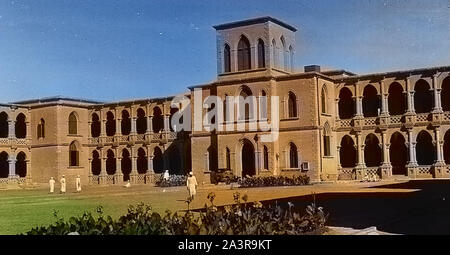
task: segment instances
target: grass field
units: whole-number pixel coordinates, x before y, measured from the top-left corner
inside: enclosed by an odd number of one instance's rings
[[[115,218],[126,213],[128,205],[133,205],[143,202],[152,206],[155,212],[163,213],[167,210],[175,211],[187,209],[185,201],[187,197],[187,191],[184,187],[170,188],[166,189],[146,186],[141,186],[133,186],[128,189],[121,187],[83,187],[82,193],[74,193],[69,186],[68,193],[64,195],[56,194],[48,194],[46,187],[32,190],[0,190],[0,234],[14,234],[23,233],[36,226],[47,225],[55,221],[53,212],[58,210],[58,215],[67,219],[72,216],[81,214],[85,211],[95,211],[98,206],[103,206],[105,214]],[[206,197],[209,192],[216,192],[215,204],[220,205],[233,203],[233,192],[239,192],[248,195],[250,201],[260,201],[281,199],[290,197],[307,196],[312,201],[311,193],[350,192],[392,192],[391,189],[373,189],[369,187],[382,184],[368,184],[355,183],[351,184],[326,184],[298,187],[283,187],[240,189],[232,189],[228,186],[213,186],[200,188],[197,197],[192,204],[192,208],[202,208],[207,201]],[[408,190],[395,189],[395,192],[403,192]]]

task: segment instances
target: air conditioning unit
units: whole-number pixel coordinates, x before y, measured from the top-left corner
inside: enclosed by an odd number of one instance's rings
[[[309,171],[310,169],[310,163],[308,162],[303,162],[301,165],[302,172],[303,171]]]

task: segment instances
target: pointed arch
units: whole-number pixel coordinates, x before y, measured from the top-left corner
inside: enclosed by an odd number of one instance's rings
[[[390,146],[389,150],[391,163],[392,167],[392,174],[395,175],[407,175],[407,169],[406,167],[408,159],[408,150],[406,146],[406,142],[405,138],[401,133],[397,132],[395,132],[391,137],[390,142]]]
[[[157,173],[163,173],[164,169],[164,160],[162,151],[159,147],[155,147],[153,153],[153,157],[154,172]]]
[[[355,114],[355,103],[354,101],[352,92],[347,88],[345,87],[340,90],[339,97],[339,101],[338,105],[339,109],[339,118],[342,119],[352,119]]]
[[[321,95],[321,111],[323,114],[327,114],[328,112],[328,96],[327,87],[325,83],[322,88]]]
[[[436,152],[435,147],[433,144],[433,139],[431,135],[426,131],[422,130],[418,135],[416,139],[416,145],[417,161],[419,165],[424,165],[428,166],[433,164],[436,158]]]
[[[292,141],[289,145],[289,168],[290,168],[294,169],[299,168],[299,164],[298,151],[297,147]]]
[[[22,139],[26,138],[27,131],[26,122],[26,116],[22,113],[20,113],[16,118],[15,128],[15,132],[16,138]]]
[[[75,112],[71,112],[69,115],[68,120],[68,132],[70,135],[74,135],[78,134],[78,118],[76,113]]]
[[[15,163],[16,174],[21,178],[25,178],[27,175],[27,170],[28,172],[27,165],[27,159],[26,154],[22,151],[18,153],[16,157],[16,165]]]
[[[224,72],[227,73],[231,72],[231,53],[230,46],[227,44],[225,44],[224,47]]]
[[[382,160],[382,150],[380,145],[379,140],[376,135],[372,134],[370,134],[366,136],[365,143],[364,155],[365,161],[367,167],[376,167],[381,166]]]
[[[37,137],[38,139],[45,138],[45,120],[42,118],[41,118],[37,126]]]
[[[129,153],[128,149],[124,148],[122,151],[121,156],[121,169],[123,176],[123,181],[127,181],[130,180],[130,176],[132,169],[132,161],[130,151]]]
[[[269,170],[269,152],[267,146],[264,145],[263,148],[263,169],[268,170]]]
[[[447,131],[444,137],[444,149],[443,147],[444,155],[444,159],[447,165],[450,165],[450,130],[448,131]]]
[[[288,69],[288,65],[289,61],[288,57],[287,50],[286,42],[284,36],[281,36],[280,39],[282,48],[283,66],[283,70],[287,71]]]
[[[152,124],[154,133],[160,133],[164,128],[164,120],[161,108],[159,107],[154,107],[153,110],[153,115]]]
[[[433,107],[433,93],[430,89],[430,86],[426,80],[420,79],[415,85],[414,104],[416,112],[417,113],[428,113],[432,111]]]
[[[356,166],[357,162],[357,153],[353,139],[349,136],[347,135],[342,138],[340,148],[340,162],[342,167],[345,168],[352,168]]]
[[[80,146],[78,142],[77,141],[73,141],[69,146],[69,165],[70,167],[74,167],[79,166],[79,162],[80,162],[79,158],[79,154]]]
[[[101,161],[99,152],[96,150],[95,149],[92,153],[92,157],[91,166],[92,175],[99,176],[101,172]]]
[[[5,112],[1,112],[0,115],[0,138],[7,138],[9,135],[9,122],[8,124],[9,117],[7,113]]]
[[[378,96],[377,91],[375,87],[371,85],[368,85],[364,88],[362,104],[363,106],[363,111],[364,117],[374,117],[378,116],[378,114],[380,107],[380,99]]]
[[[124,109],[121,113],[121,134],[125,136],[130,135],[131,131],[131,120],[130,115],[128,111]]]
[[[248,70],[251,69],[251,54],[250,43],[248,39],[243,34],[238,44],[238,71]]]
[[[266,62],[265,53],[265,45],[263,40],[261,39],[259,39],[258,42],[258,47],[257,45],[258,51],[258,68],[264,68],[265,66],[265,60]]]
[[[114,114],[110,111],[108,111],[107,114],[106,128],[106,132],[107,136],[114,136],[116,133],[116,122]]]
[[[327,121],[324,125],[323,139],[324,155],[328,157],[331,156],[331,140],[330,135],[331,137],[331,130],[330,126],[328,122]]]
[[[136,132],[139,134],[145,134],[147,131],[147,119],[145,111],[141,108],[140,107],[137,111],[136,128]]]
[[[276,41],[274,38],[272,41],[272,54],[273,64],[273,68],[278,68],[279,62],[278,51],[276,43]]]
[[[406,111],[406,95],[404,92],[403,87],[397,82],[395,82],[391,84],[389,88],[388,105],[390,115],[403,115]]]
[[[139,148],[138,151],[137,156],[137,170],[138,174],[144,174],[147,172],[148,168],[148,163],[147,159],[146,152],[143,148]]]
[[[9,164],[8,159],[9,161],[9,156],[7,152],[4,151],[0,153],[0,178],[8,178],[9,174]]]
[[[95,138],[100,136],[101,132],[101,124],[100,119],[97,113],[93,113],[91,117],[91,122],[92,120],[91,127],[91,131],[90,129],[91,135],[91,136]]]
[[[449,76],[444,79],[442,84],[441,99],[443,111],[450,111],[450,76]]]
[[[231,153],[229,148],[227,147],[226,146],[225,156],[226,164],[226,168],[227,170],[231,170]]]
[[[288,95],[288,116],[289,118],[293,118],[298,117],[297,106],[297,98],[296,96],[293,92],[289,92]]]
[[[116,172],[117,164],[115,156],[115,152],[114,154],[113,150],[109,149],[107,152],[106,167],[106,171],[108,175],[114,175]]]

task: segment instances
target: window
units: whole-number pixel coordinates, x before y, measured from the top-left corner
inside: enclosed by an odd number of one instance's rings
[[[290,168],[298,168],[298,155],[297,146],[296,148],[295,144],[291,143],[290,146],[289,161],[290,159]]]
[[[38,139],[43,138],[45,138],[45,123],[44,119],[41,119],[38,124],[37,129],[37,137]]]
[[[70,167],[79,166],[79,153],[77,144],[75,141],[71,143],[69,147],[69,165]]]
[[[325,114],[328,112],[327,105],[327,92],[325,84],[322,89],[321,97],[321,101],[322,113]]]
[[[248,40],[245,36],[242,36],[242,37],[238,44],[238,71],[247,70],[251,69],[251,61],[250,44]]]
[[[258,68],[264,68],[265,66],[265,46],[263,40],[259,39],[258,42]]]
[[[278,59],[277,48],[275,39],[273,39],[272,42],[272,52],[273,64],[273,68],[277,68],[278,66]]]
[[[71,113],[69,116],[69,134],[74,135],[76,135],[78,133],[77,130],[77,118],[75,114],[76,113]]]
[[[226,148],[226,169],[229,170],[231,169],[231,154],[229,148]]]
[[[268,149],[265,145],[263,151],[263,167],[266,171],[267,170],[269,169],[269,156]]]
[[[230,48],[228,44],[226,44],[224,48],[224,73],[231,72],[231,53]]]
[[[289,92],[288,105],[288,116],[289,118],[293,118],[297,117],[297,107],[296,96],[291,92]]]
[[[255,118],[254,114],[255,106],[253,101],[251,89],[246,86],[244,86],[240,93],[240,97],[244,100],[241,102],[239,102],[239,120],[250,120]],[[249,99],[250,101],[246,100]]]
[[[323,139],[324,147],[324,156],[331,156],[330,143],[330,137],[328,135],[324,135]]]
[[[329,125],[327,121],[324,126],[323,142],[324,150],[324,156],[331,156],[330,136],[330,134],[331,130]]]

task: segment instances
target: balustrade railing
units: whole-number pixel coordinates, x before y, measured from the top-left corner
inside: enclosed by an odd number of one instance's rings
[[[429,114],[427,113],[419,113],[421,114],[417,114],[416,117],[416,122],[419,123],[427,123],[429,121],[428,118]]]
[[[390,119],[390,124],[402,124],[402,117],[401,115],[399,116],[391,116]]]

